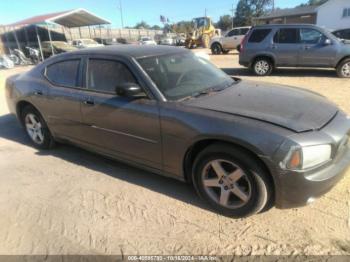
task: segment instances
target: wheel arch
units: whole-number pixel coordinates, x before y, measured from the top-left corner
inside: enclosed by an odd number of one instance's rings
[[[345,56],[340,59],[337,63],[335,67],[335,68],[339,68],[338,67],[344,60],[349,59],[350,59],[350,55],[346,56]]]
[[[261,157],[259,157],[260,152],[251,146],[245,144],[238,141],[233,141],[228,139],[208,138],[204,138],[194,142],[187,150],[183,160],[183,166],[184,178],[187,183],[192,183],[192,167],[195,160],[199,153],[209,146],[215,143],[219,143],[231,146],[238,148],[246,153],[259,163],[266,173],[267,174],[274,191],[275,191],[275,179],[273,178],[271,170]]]
[[[24,125],[22,117],[22,113],[24,108],[28,106],[29,106],[33,107],[42,117],[42,115],[38,109],[37,107],[36,107],[30,102],[26,100],[20,100],[22,101],[18,101],[16,105],[16,113],[17,117],[22,125]]]
[[[212,49],[212,47],[216,44],[218,44],[221,48],[222,49],[223,48],[222,44],[218,41],[215,41],[210,44],[210,49]]]
[[[275,57],[271,54],[265,53],[267,54],[261,54],[254,56],[252,60],[251,61],[250,67],[251,66],[252,66],[258,58],[265,58],[269,59],[272,63],[275,68],[276,64],[276,60]]]

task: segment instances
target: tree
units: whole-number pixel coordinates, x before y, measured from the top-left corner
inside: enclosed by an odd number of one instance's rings
[[[232,16],[228,15],[223,15],[225,16],[221,16],[219,20],[216,24],[215,26],[216,28],[220,28],[221,30],[225,31],[229,30],[232,26],[232,18],[233,20]]]
[[[150,25],[149,25],[144,21],[140,21],[142,22],[137,23],[134,28],[137,29],[150,29]]]
[[[240,0],[237,5],[236,10],[234,21],[235,26],[241,26],[252,25],[253,23],[253,19],[257,17],[259,17],[266,13],[267,10],[271,7],[272,1],[270,0]]]
[[[151,29],[156,30],[161,30],[161,27],[157,25],[155,25],[151,27]]]
[[[173,28],[172,28],[174,32],[179,33],[184,33],[186,34],[192,31],[193,25],[192,27],[192,22],[188,21],[181,21],[173,25]]]

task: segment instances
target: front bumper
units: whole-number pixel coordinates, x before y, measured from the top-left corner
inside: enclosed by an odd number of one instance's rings
[[[279,178],[276,182],[276,199],[275,203],[276,207],[281,209],[298,207],[306,205],[315,199],[320,197],[332,189],[344,176],[350,164],[350,145],[347,145],[343,152],[334,159],[331,164],[312,173],[287,172],[279,175]]]

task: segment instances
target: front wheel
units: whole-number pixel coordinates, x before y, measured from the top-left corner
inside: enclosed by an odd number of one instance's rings
[[[220,44],[216,43],[214,43],[211,48],[212,53],[213,55],[217,55],[221,54],[222,50],[222,48]]]
[[[30,139],[34,145],[36,147],[40,149],[48,149],[54,146],[54,140],[43,118],[40,114],[34,107],[30,106],[26,106],[22,112],[22,122],[25,128],[27,134]]]
[[[272,185],[271,187],[267,174],[264,169],[254,158],[247,153],[234,147],[223,144],[215,144],[210,146],[200,153],[195,162],[193,172],[193,177],[194,185],[200,197],[207,201],[215,210],[224,215],[237,218],[246,217],[257,213],[263,210],[268,205],[271,198]]]
[[[252,67],[254,73],[259,76],[267,76],[271,74],[273,70],[273,64],[270,59],[264,58],[259,58],[257,59],[256,59],[253,65],[253,69]]]
[[[336,70],[337,70],[337,73],[339,77],[344,78],[350,78],[350,59],[345,59],[345,60],[341,62],[338,66]]]

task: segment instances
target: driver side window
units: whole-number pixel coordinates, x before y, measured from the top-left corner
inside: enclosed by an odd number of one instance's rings
[[[227,37],[230,37],[238,35],[238,31],[236,28],[235,30],[231,30],[227,35]]]
[[[301,29],[300,31],[300,35],[301,43],[306,44],[317,44],[321,43],[324,38],[325,40],[325,36],[320,32],[316,30],[312,29]]]
[[[137,82],[133,75],[127,67],[122,63],[117,61],[98,59],[89,59],[87,70],[87,85],[88,89],[89,89],[101,92],[115,94],[116,92],[116,87],[122,84],[129,83],[137,83]]]

